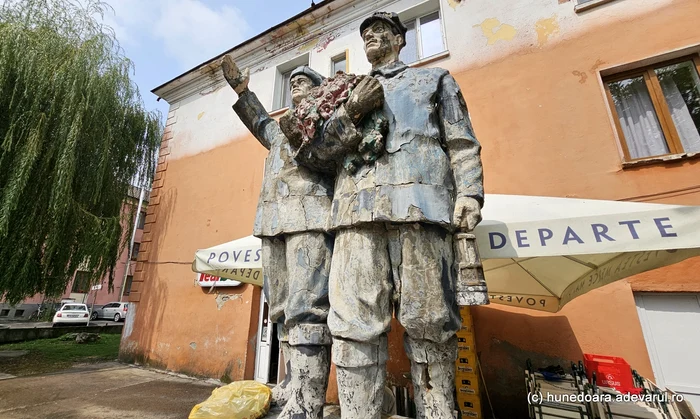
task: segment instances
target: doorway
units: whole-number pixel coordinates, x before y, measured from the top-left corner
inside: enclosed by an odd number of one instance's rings
[[[280,375],[280,368],[283,368],[280,362],[280,347],[277,332],[277,325],[271,322],[269,316],[269,305],[265,297],[264,293],[261,292],[260,301],[261,310],[259,316],[256,351],[255,370],[255,381],[267,384],[276,384]]]

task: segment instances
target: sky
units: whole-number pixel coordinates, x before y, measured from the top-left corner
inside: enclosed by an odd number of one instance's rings
[[[244,41],[311,7],[311,0],[104,0],[113,8],[105,13],[104,22],[113,29],[126,57],[133,61],[135,69],[132,76],[138,87],[147,110],[158,110],[166,117],[169,105],[163,100],[158,102],[151,90]]]

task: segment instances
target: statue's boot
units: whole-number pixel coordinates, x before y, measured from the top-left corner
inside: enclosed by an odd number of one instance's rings
[[[388,348],[386,335],[382,335],[373,343],[353,341],[337,337],[333,338],[333,361],[336,367],[338,390],[342,419],[380,419],[385,398],[386,367]]]
[[[456,350],[456,339],[451,339],[442,345],[427,341],[418,341],[406,338],[406,346],[411,362],[411,373],[414,390],[414,400],[416,408],[416,419],[454,419],[458,416],[455,407],[455,372]]]
[[[326,345],[300,345],[289,347],[290,357],[290,368],[292,373],[291,394],[284,408],[278,417],[280,419],[322,419],[330,368],[330,347]]]
[[[278,383],[272,390],[272,403],[283,408],[292,394],[292,371],[290,365],[290,346],[288,342],[280,341],[281,352],[282,352],[285,364],[285,376],[282,382]]]
[[[380,419],[381,417],[384,398],[384,385],[386,378],[386,364],[375,364],[373,365],[358,367],[342,367],[336,366],[336,371],[338,384],[338,388],[342,419]]]

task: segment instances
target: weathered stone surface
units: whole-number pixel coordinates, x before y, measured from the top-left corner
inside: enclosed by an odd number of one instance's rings
[[[253,234],[262,239],[262,261],[264,276],[264,289],[269,305],[270,320],[278,324],[278,336],[287,364],[287,377],[273,392],[274,404],[284,409],[278,417],[288,419],[321,419],[329,375],[330,337],[326,322],[329,309],[328,294],[328,279],[331,261],[332,237],[327,234],[333,179],[297,164],[293,156],[292,146],[277,122],[269,116],[255,95],[247,89],[248,74],[240,71],[230,58],[225,58],[222,64],[224,75],[239,97],[233,108],[247,128],[269,152],[265,162],[265,172],[256,215]],[[321,84],[322,76],[306,66],[293,70],[290,83],[293,106],[283,118],[283,126],[289,125],[291,112],[314,86]],[[301,141],[296,132],[291,132],[291,140],[296,146]]]
[[[310,345],[303,345],[295,346],[291,345],[290,350],[290,364],[292,381],[290,385],[292,390],[288,400],[279,416],[280,419],[322,419],[330,368],[330,346]]]
[[[95,333],[79,333],[76,337],[75,339],[76,343],[82,344],[85,343],[89,343],[98,341],[100,339],[100,335]]]
[[[329,287],[331,307],[328,324],[334,339],[333,359],[337,367],[339,395],[343,419],[379,419],[385,378],[386,347],[380,343],[386,338],[393,312],[406,330],[406,350],[411,363],[418,418],[451,419],[454,413],[454,365],[457,349],[455,335],[461,324],[455,293],[459,289],[470,302],[477,302],[478,269],[471,254],[458,253],[460,274],[470,288],[458,287],[453,234],[474,228],[480,220],[480,210],[483,203],[483,177],[480,157],[481,147],[473,132],[466,105],[456,82],[446,69],[434,68],[409,68],[397,59],[405,41],[406,29],[394,13],[376,13],[360,25],[368,60],[372,63],[371,80],[380,84],[383,95],[382,113],[387,119],[388,131],[380,144],[385,150],[359,165],[349,164],[339,168],[335,184],[330,224],[336,235]],[[370,94],[358,88],[327,122],[323,140],[308,149],[309,161],[341,161],[349,152],[341,147],[357,137],[357,124],[373,109],[364,106]]]
[[[327,231],[331,198],[333,191],[332,180],[297,164],[293,157],[294,153],[287,139],[276,121],[269,116],[255,94],[247,89],[239,97],[233,108],[241,120],[262,145],[270,150],[265,162],[264,179],[259,199],[253,233],[257,236],[270,236],[315,230],[320,231]]]

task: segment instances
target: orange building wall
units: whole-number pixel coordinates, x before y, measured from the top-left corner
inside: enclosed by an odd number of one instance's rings
[[[630,200],[673,204],[700,205],[700,159],[623,170],[615,131],[598,71],[700,44],[700,29],[696,20],[700,10],[700,2],[686,0],[676,2],[642,18],[599,27],[574,39],[561,41],[550,47],[536,47],[482,67],[451,70],[463,91],[477,136],[482,143],[486,193],[556,196],[613,200]],[[499,417],[526,417],[526,395],[522,381],[526,359],[531,358],[536,368],[559,364],[568,369],[570,362],[581,360],[583,352],[622,356],[643,376],[654,378],[638,317],[632,291],[700,291],[700,279],[697,274],[700,258],[695,258],[677,265],[645,273],[593,291],[571,302],[559,313],[549,314],[493,305],[473,309],[477,344],[488,390]]]
[[[262,178],[262,170],[252,172],[250,167],[262,167],[265,150],[254,140],[236,141],[223,147],[185,159],[169,161],[166,154],[159,165],[167,167],[166,174],[155,181],[149,213],[142,244],[133,285],[131,301],[137,302],[132,324],[125,327],[120,354],[121,359],[146,363],[172,370],[227,380],[253,379],[256,337],[257,330],[260,289],[251,285],[232,288],[202,289],[196,282],[196,275],[190,268],[196,250],[251,234],[258,194]],[[166,131],[165,148],[170,137]]]
[[[468,67],[449,61],[430,64],[448,67],[463,89],[476,133],[483,146],[486,193],[556,196],[700,205],[700,160],[693,160],[622,170],[616,135],[598,71],[700,43],[697,20],[700,4],[697,0],[679,0],[644,17],[603,26],[574,38],[531,48],[480,67]],[[231,290],[233,297],[218,308],[215,295],[198,289],[189,265],[196,250],[250,234],[260,185],[265,150],[249,136],[210,151],[173,161],[162,160],[165,175],[155,182],[161,191],[158,205],[150,204],[152,227],[148,254],[143,254],[142,277],[135,278],[136,300],[140,301],[132,328],[126,331],[121,351],[124,359],[142,359],[175,370],[216,377],[226,374],[233,379],[251,378],[257,320],[257,289]],[[560,313],[548,314],[494,305],[474,309],[477,342],[489,394],[501,418],[523,417],[526,404],[522,375],[526,359],[541,367],[580,360],[584,352],[622,356],[643,375],[654,378],[633,299],[633,291],[700,291],[700,281],[688,272],[700,266],[698,259],[605,286],[571,302]],[[406,384],[409,367],[403,351],[400,327],[391,331],[389,372],[392,382]],[[329,391],[329,400],[338,400],[333,375]]]

